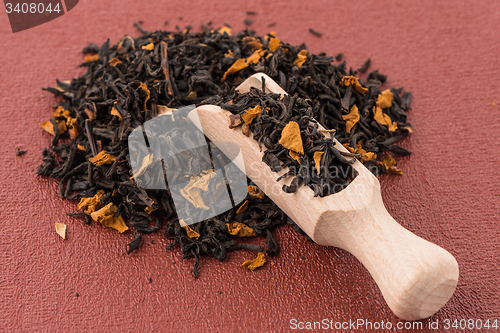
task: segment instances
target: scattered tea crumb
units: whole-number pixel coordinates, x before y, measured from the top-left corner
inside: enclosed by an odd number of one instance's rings
[[[26,150],[20,150],[18,147],[17,149],[16,156],[19,156],[24,154],[28,151]]]
[[[366,61],[358,70],[360,73],[365,73],[368,69],[370,65],[371,61],[371,60],[369,57]]]
[[[321,37],[322,35],[322,33],[317,31],[313,29],[309,29],[309,32],[315,35],[316,36]]]
[[[228,23],[224,23],[224,26],[227,26],[228,28],[232,28],[231,27]]]
[[[178,20],[182,20],[181,21],[184,19],[182,18],[184,17],[180,16],[179,15]]]
[[[140,21],[138,23],[134,23],[134,27],[138,29],[142,34],[146,34],[147,33],[141,26],[141,24],[144,22]]]
[[[259,252],[256,258],[252,260],[248,260],[242,263],[242,265],[243,267],[253,271],[254,270],[259,267],[263,266],[266,262],[266,260],[263,252]]]
[[[149,283],[152,283],[153,280],[151,279],[153,278],[149,278]]]
[[[302,260],[303,259],[307,259],[303,256],[300,256]]]
[[[219,294],[222,294],[224,292],[220,291],[219,290]]]
[[[79,297],[79,293],[77,291],[76,296],[77,297]]]
[[[275,262],[271,261],[273,262],[269,263],[273,266],[275,265]]]
[[[254,22],[250,19],[246,19],[245,18],[244,23],[246,26],[249,26]]]
[[[168,25],[169,21],[168,20],[164,22],[164,25]]]
[[[246,11],[246,14],[249,15],[257,15],[257,12],[251,11]]]
[[[151,244],[155,244],[154,240],[151,240]]]
[[[269,27],[273,27],[277,24],[274,22],[270,23],[266,26]]]
[[[343,59],[343,55],[344,54],[340,53],[336,55],[335,58],[337,61],[341,61]]]
[[[171,264],[175,265],[177,263],[175,261]]]
[[[56,233],[62,238],[65,239],[66,227],[66,225],[62,223],[57,223],[56,221],[55,226]]]

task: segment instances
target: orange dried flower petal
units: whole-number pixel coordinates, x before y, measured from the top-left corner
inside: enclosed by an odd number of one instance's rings
[[[264,51],[260,50],[256,50],[252,55],[245,59],[240,59],[236,60],[233,64],[225,73],[223,77],[222,79],[221,77],[221,82],[224,82],[228,74],[231,74],[239,71],[247,67],[252,64],[256,64],[264,54]]]
[[[181,228],[185,229],[188,236],[189,237],[192,239],[196,239],[197,240],[200,236],[200,234],[194,230],[188,225],[186,225]]]
[[[341,117],[345,120],[346,120],[346,129],[347,133],[350,133],[353,127],[360,119],[360,117],[357,106],[355,105],[354,104],[351,108],[350,113]]]
[[[394,98],[392,92],[388,89],[384,91],[379,95],[378,96],[376,104],[377,106],[378,107],[382,109],[388,108],[392,106],[392,102]]]
[[[387,154],[384,159],[383,161],[377,161],[377,165],[384,168],[388,173],[402,175],[403,171],[402,170],[397,168],[396,166],[396,162],[392,156],[388,154]]]
[[[98,210],[92,213],[91,214],[92,219],[104,225],[104,226],[112,228],[117,230],[121,233],[125,232],[128,228],[121,216],[117,217],[114,216],[116,211],[117,211],[117,207],[112,203],[110,203]]]
[[[201,195],[201,191],[208,191],[208,187],[210,179],[212,179],[216,174],[212,171],[214,170],[205,171],[202,175],[196,177],[192,177],[189,183],[180,191],[181,195],[194,205],[197,208],[201,208],[205,210],[209,210],[210,208],[206,206]]]
[[[289,150],[289,154],[291,158],[292,158],[300,164],[301,163],[300,160],[300,156],[301,154],[294,152],[296,151]]]
[[[353,76],[344,76],[342,79],[341,84],[345,86],[353,85],[354,88],[358,93],[363,94],[367,91],[368,91],[368,88],[364,88],[359,82],[358,78],[357,78]]]
[[[143,109],[145,110],[146,108],[146,104],[147,102],[150,98],[150,92],[146,84],[145,84],[141,82],[139,87],[146,93],[146,97],[144,101]]]
[[[293,64],[296,66],[300,67],[303,65],[307,58],[307,50],[301,50],[297,55],[297,57],[294,62]]]
[[[118,117],[120,121],[124,119],[123,118],[119,111],[114,107],[113,107],[110,113],[113,115]]]
[[[86,56],[85,58],[85,62],[89,62],[96,61],[99,59],[99,56],[100,55],[96,54],[92,56]]]
[[[55,134],[54,128],[53,124],[49,121],[48,121],[41,123],[41,128],[50,134],[54,136]],[[61,120],[56,120],[56,121],[58,128],[59,134],[61,134],[65,133],[67,129],[65,121]]]
[[[266,260],[264,254],[265,253],[259,252],[256,259],[245,261],[242,265],[243,267],[253,271],[254,270],[259,267],[263,266],[266,262]]]
[[[244,114],[241,115],[242,120],[248,125],[257,117],[260,117],[262,110],[260,105],[258,105],[254,107],[254,108],[246,110]]]
[[[263,199],[265,195],[263,191],[261,191],[258,187],[249,185],[251,186],[248,186],[248,191],[249,195],[255,198],[262,199]]]
[[[282,146],[288,149],[300,154],[304,154],[304,152],[300,133],[300,129],[299,124],[291,120],[285,127],[282,132],[279,142]]]
[[[263,44],[260,41],[260,40],[254,37],[248,36],[245,37],[241,40],[251,46],[253,51],[262,49],[263,48]]]
[[[324,153],[323,151],[318,151],[314,153],[313,158],[315,162],[315,167],[317,171],[318,174],[320,174],[321,168],[321,159]]]
[[[122,63],[122,61],[117,58],[112,58],[114,59],[111,59],[108,63],[113,66],[117,66],[117,65]]]
[[[142,46],[142,50],[143,49],[150,51],[154,49],[154,43],[150,43],[150,44]]]
[[[236,215],[238,215],[244,212],[248,209],[249,203],[247,199],[237,210],[235,214]]]
[[[116,156],[108,154],[106,151],[102,150],[94,157],[89,158],[89,162],[93,163],[94,165],[99,166],[106,164],[111,164],[116,160]]]
[[[140,169],[131,177],[129,178],[132,179],[138,177],[144,174],[149,165],[151,165],[153,162],[153,154],[148,154],[143,158]]]
[[[281,43],[280,39],[273,37],[269,39],[269,49],[271,52],[275,52],[278,48]]]
[[[217,31],[221,34],[227,33],[230,37],[232,34],[232,29],[227,26],[224,26]]]
[[[379,107],[375,107],[373,108],[374,118],[379,124],[387,126],[390,132],[394,132],[397,128],[397,123],[392,121],[392,120],[387,114],[383,113],[382,109]]]
[[[81,133],[80,129],[77,123],[77,119],[75,118],[68,117],[66,123],[67,127],[69,127],[69,129],[68,131],[72,140],[76,139]]]
[[[226,58],[228,57],[232,57],[234,56],[234,52],[233,54],[232,50],[229,50],[228,52],[224,54],[224,58],[225,56]]]
[[[235,236],[242,237],[250,237],[257,236],[257,234],[254,230],[254,229],[242,223],[235,221],[230,223],[226,223],[226,225],[228,229],[228,233]]]

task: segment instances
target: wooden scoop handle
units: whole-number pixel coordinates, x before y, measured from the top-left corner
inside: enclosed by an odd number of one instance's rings
[[[300,186],[296,193],[287,194],[282,191],[282,186],[290,181],[290,179],[275,181],[284,171],[274,174],[262,160],[263,153],[256,141],[244,135],[239,128],[229,129],[229,117],[231,113],[216,106],[205,105],[190,113],[189,118],[214,142],[229,142],[238,145],[241,150],[240,158],[233,161],[251,179],[296,223],[318,244],[340,247],[353,254],[368,270],[379,287],[388,305],[398,317],[408,320],[417,320],[430,316],[440,309],[452,295],[456,287],[458,279],[458,264],[452,255],[444,249],[417,236],[402,227],[389,215],[382,201],[378,179],[357,160],[353,165],[358,174],[348,186],[340,192],[321,198],[313,196],[313,191],[306,186]],[[265,78],[266,91],[284,94],[286,93],[270,78],[262,74],[256,74],[242,83],[238,89],[247,92],[251,87],[262,88],[261,78]],[[337,142],[336,147],[345,151],[344,147]]]

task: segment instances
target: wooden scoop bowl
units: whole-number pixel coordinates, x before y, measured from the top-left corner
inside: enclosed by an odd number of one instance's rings
[[[282,186],[290,181],[290,177],[276,183],[277,178],[285,172],[275,173],[262,161],[263,154],[254,138],[243,135],[241,128],[229,129],[231,113],[217,106],[207,105],[198,107],[189,114],[189,118],[214,142],[229,142],[238,145],[241,150],[241,158],[234,161],[266,194],[271,199],[318,244],[339,247],[353,254],[367,269],[374,279],[391,310],[399,317],[406,320],[417,320],[430,316],[439,310],[453,294],[457,284],[459,273],[457,262],[451,254],[442,248],[419,237],[405,229],[391,217],[384,206],[381,196],[379,180],[357,160],[353,165],[358,173],[357,177],[342,191],[322,198],[313,196],[313,192],[308,186],[300,186],[296,193],[288,194],[282,191]],[[266,75],[258,73],[249,78],[238,87],[239,92],[247,92],[252,87],[262,89],[262,76],[268,91],[285,95],[285,91]],[[347,151],[340,143],[336,142],[336,149]]]

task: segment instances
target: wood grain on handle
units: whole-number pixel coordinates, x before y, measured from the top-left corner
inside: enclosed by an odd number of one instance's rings
[[[198,108],[190,113],[189,118],[214,142],[230,142],[239,146],[242,154],[233,162],[239,167],[296,223],[318,244],[340,247],[352,253],[368,270],[381,290],[383,296],[391,309],[398,317],[408,320],[417,320],[430,316],[439,310],[453,294],[458,280],[458,264],[452,255],[444,249],[417,236],[405,229],[394,220],[387,211],[382,201],[379,180],[357,160],[353,165],[358,174],[349,186],[338,193],[321,198],[313,196],[313,191],[306,186],[300,186],[296,193],[290,194],[282,192],[282,186],[290,182],[290,177],[276,183],[277,178],[287,170],[275,174],[262,160],[263,153],[255,140],[242,134],[241,129],[229,129],[229,117],[231,113],[216,106],[207,105]],[[255,87],[260,89],[262,85],[261,78],[265,78],[266,88],[275,93],[286,94],[271,78],[261,74],[256,74],[242,83],[238,89],[243,92]],[[346,151],[344,147],[337,142],[337,149]]]

